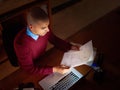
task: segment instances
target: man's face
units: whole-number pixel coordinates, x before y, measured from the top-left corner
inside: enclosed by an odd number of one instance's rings
[[[35,34],[42,36],[44,36],[48,31],[49,33],[49,27],[48,29],[49,24],[49,20],[45,20],[47,21],[40,21],[34,24],[32,24],[29,26],[31,31]]]

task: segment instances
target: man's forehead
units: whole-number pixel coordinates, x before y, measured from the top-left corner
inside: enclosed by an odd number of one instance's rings
[[[45,20],[47,21],[40,21],[36,24],[41,25],[49,25],[49,20]]]

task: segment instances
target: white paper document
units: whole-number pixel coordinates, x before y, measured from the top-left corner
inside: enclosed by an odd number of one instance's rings
[[[74,67],[84,64],[90,65],[88,63],[92,61],[93,61],[95,53],[94,53],[93,49],[92,40],[88,42],[81,46],[79,51],[77,51],[71,50],[65,53],[64,54],[63,58],[61,62],[61,64],[72,67]]]

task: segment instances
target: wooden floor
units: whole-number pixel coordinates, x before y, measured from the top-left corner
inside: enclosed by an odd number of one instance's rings
[[[98,49],[98,51],[103,53],[104,55],[104,59],[102,67],[105,73],[104,76],[103,81],[100,83],[98,83],[95,81],[93,79],[92,73],[89,74],[87,78],[79,83],[79,88],[73,90],[119,90],[120,88],[120,54],[119,56],[120,48],[120,39],[119,41],[120,35],[120,8],[119,8],[115,10],[96,21],[84,28],[72,36],[67,39],[78,43],[79,43],[83,44],[88,41],[91,40],[93,41],[93,45]],[[30,82],[38,83],[34,81],[38,81],[37,79],[44,76],[37,77],[33,76],[30,76],[24,72],[20,70],[17,71],[4,79],[0,81],[0,90],[13,90],[13,88],[17,86],[19,83],[23,82],[27,82],[30,80],[32,81]],[[53,56],[50,54],[52,54],[56,55],[56,58],[59,59],[60,59],[57,55],[57,54],[61,55],[63,54],[58,51],[59,50],[53,49],[46,54],[48,55],[50,60]],[[46,56],[45,60],[47,60],[47,58]],[[59,63],[58,61],[57,63]]]

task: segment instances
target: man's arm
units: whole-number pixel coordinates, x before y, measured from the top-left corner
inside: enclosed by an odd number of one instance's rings
[[[51,43],[57,48],[61,50],[66,51],[70,50],[72,45],[68,42],[64,40],[61,39],[55,35],[50,31],[48,32],[49,34],[49,38],[48,38],[50,42]]]
[[[34,65],[32,58],[32,54],[30,53],[32,53],[28,47],[26,46],[15,44],[14,47],[15,47],[15,51],[17,56],[20,67],[27,72],[34,74],[41,74],[45,75],[49,74],[53,72],[53,67],[46,66],[44,67]]]
[[[79,50],[80,46],[81,45],[76,45],[72,43],[70,43],[66,41],[61,39],[52,33],[52,31],[49,31],[49,41],[54,45],[56,45],[54,46],[61,50],[65,51],[72,50]]]

